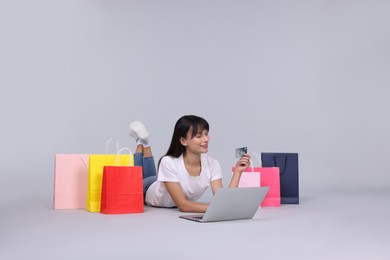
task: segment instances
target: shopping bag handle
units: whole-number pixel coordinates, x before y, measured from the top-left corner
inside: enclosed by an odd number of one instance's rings
[[[274,162],[275,166],[279,167],[280,169],[280,175],[283,175],[285,172],[287,164],[287,157],[288,156],[279,154],[274,154]]]
[[[134,154],[133,153],[131,149],[126,147],[122,148],[117,151],[117,165],[120,166],[120,155],[124,150],[128,150],[130,155],[130,156]],[[129,167],[130,165],[130,161],[131,161],[129,158]]]
[[[106,143],[106,154],[108,154],[108,150],[110,146],[110,144],[114,141],[115,141],[116,147],[116,151],[118,154],[119,148],[119,143],[117,139],[115,138],[109,138]]]
[[[262,162],[261,157],[256,153],[251,151],[247,152],[251,155],[252,155],[256,158],[259,163],[260,166],[258,167],[262,167]],[[254,170],[254,165],[252,160],[250,158],[250,163],[252,166],[252,173]]]

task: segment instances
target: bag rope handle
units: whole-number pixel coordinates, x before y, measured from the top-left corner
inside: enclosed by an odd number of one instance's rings
[[[115,141],[116,147],[116,151],[118,154],[119,148],[119,143],[117,139],[115,138],[109,138],[106,143],[106,152],[104,153],[108,154],[108,150],[110,146],[110,144],[114,141]]]
[[[261,168],[262,166],[262,162],[261,157],[256,153],[251,151],[247,152],[251,155],[252,155],[256,158],[260,165]],[[250,163],[252,166],[252,172],[254,172],[254,165],[252,160],[250,158]]]
[[[275,166],[278,167],[279,167],[280,171],[280,175],[283,175],[285,173],[287,164],[287,156],[285,155],[283,155],[283,160],[282,158],[281,166],[278,166],[278,162],[277,157],[279,155],[274,154],[273,157]],[[280,167],[283,166],[283,168]]]
[[[133,153],[131,149],[126,147],[122,148],[117,151],[117,166],[120,166],[120,155],[124,150],[128,150],[130,155],[130,156],[134,154]],[[131,160],[129,157],[129,165],[127,166],[130,166],[130,162]]]

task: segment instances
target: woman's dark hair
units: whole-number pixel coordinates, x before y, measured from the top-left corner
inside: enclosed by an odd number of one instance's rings
[[[208,122],[204,119],[198,116],[192,115],[183,116],[176,122],[171,142],[167,152],[164,156],[159,159],[158,166],[159,166],[162,158],[165,156],[171,156],[177,158],[185,152],[185,147],[181,144],[180,139],[182,138],[186,138],[191,128],[192,129],[192,133],[191,139],[200,131],[206,130],[209,131],[209,126]]]

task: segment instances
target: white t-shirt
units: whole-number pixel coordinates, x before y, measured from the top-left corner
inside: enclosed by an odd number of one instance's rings
[[[161,207],[174,207],[175,205],[166,188],[164,182],[179,182],[184,192],[187,199],[191,201],[195,201],[201,198],[201,197],[212,181],[223,178],[219,162],[206,154],[201,154],[201,171],[199,176],[191,176],[186,170],[183,159],[183,155],[177,158],[169,156],[163,157],[159,166],[157,181],[152,184],[147,191],[145,199],[147,205]]]

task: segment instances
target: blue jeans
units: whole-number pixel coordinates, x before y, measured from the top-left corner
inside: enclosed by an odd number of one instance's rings
[[[156,180],[157,182],[157,175],[154,157],[143,157],[143,153],[135,153],[134,156],[134,166],[142,166],[143,172],[143,183],[144,199],[145,197],[148,189]]]

